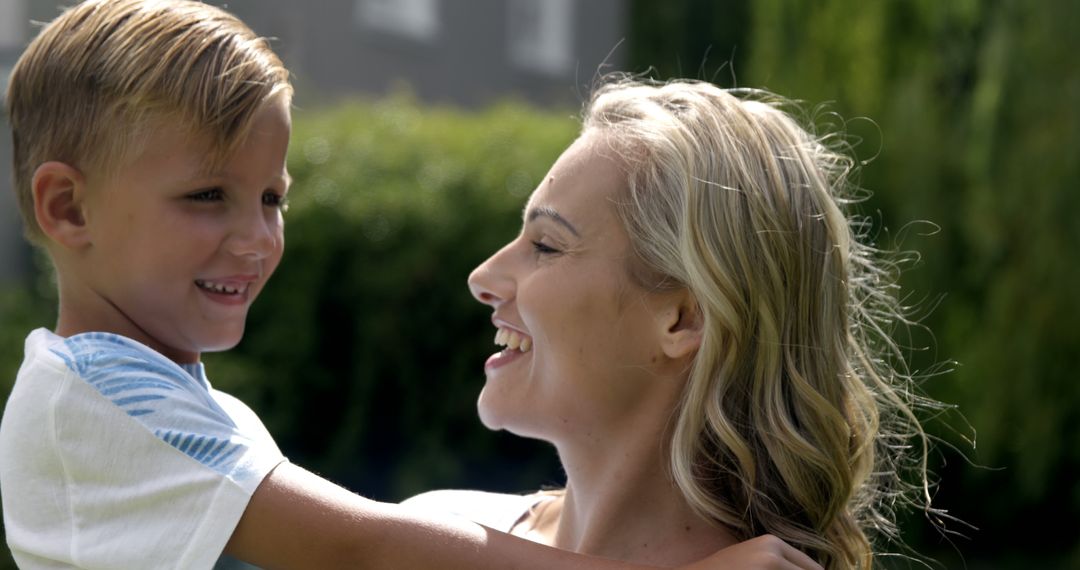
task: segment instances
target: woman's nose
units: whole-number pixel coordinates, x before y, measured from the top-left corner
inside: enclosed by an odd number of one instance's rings
[[[490,257],[473,270],[468,279],[469,288],[472,294],[479,302],[496,307],[513,298],[516,283],[509,273],[507,265],[507,254],[511,244],[508,245]]]

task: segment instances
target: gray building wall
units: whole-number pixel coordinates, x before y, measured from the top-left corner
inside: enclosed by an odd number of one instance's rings
[[[297,89],[296,104],[306,109],[354,94],[381,96],[404,85],[422,100],[473,107],[510,97],[545,105],[580,105],[597,73],[620,68],[622,50],[616,49],[625,30],[627,0],[213,0],[211,4],[224,5],[261,35],[273,38],[273,46],[293,73]],[[6,121],[0,121],[0,260],[0,285],[27,275],[30,265],[30,250],[23,241],[11,181],[11,143]],[[59,7],[75,3],[56,0],[0,0],[0,84],[6,86],[8,71],[37,29],[30,21],[48,22],[59,13]],[[369,17],[372,7],[393,12],[406,5],[426,8],[433,17],[420,33],[380,24]],[[558,57],[544,57],[548,47]]]
[[[425,101],[477,105],[512,96],[543,104],[577,104],[603,61],[619,43],[624,31],[625,0],[565,0],[569,16],[570,64],[561,72],[530,69],[514,62],[510,48],[515,38],[509,27],[512,20],[528,16],[528,11],[513,10],[532,3],[541,4],[551,0],[432,0],[437,12],[437,30],[430,38],[420,39],[372,27],[357,20],[358,0],[329,0],[302,4],[293,0],[233,0],[228,5],[260,34],[277,38],[274,45],[296,76],[302,96],[329,96],[359,92],[380,95],[405,82]],[[621,51],[617,49],[609,62],[618,65]]]

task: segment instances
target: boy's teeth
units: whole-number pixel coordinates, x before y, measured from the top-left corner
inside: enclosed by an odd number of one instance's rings
[[[200,280],[196,282],[203,288],[214,292],[226,294],[237,294],[241,292],[243,288],[241,287],[234,286],[207,281]]]
[[[510,329],[499,328],[496,333],[494,341],[495,345],[505,346],[509,349],[514,350],[519,350],[522,352],[527,352],[531,349],[532,343],[531,338]]]

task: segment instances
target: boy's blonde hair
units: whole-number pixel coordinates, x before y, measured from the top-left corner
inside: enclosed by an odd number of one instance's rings
[[[48,161],[61,161],[79,169],[106,173],[138,145],[138,140],[163,119],[181,125],[208,144],[208,163],[224,161],[244,138],[260,105],[275,95],[291,96],[288,72],[266,42],[237,18],[216,7],[190,0],[88,0],[66,11],[42,30],[25,51],[12,71],[5,103],[13,136],[15,188],[28,239],[40,244],[43,236],[35,220],[31,182],[37,166]]]

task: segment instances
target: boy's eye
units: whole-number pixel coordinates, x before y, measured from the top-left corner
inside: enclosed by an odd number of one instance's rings
[[[198,202],[206,202],[219,201],[223,199],[224,194],[221,188],[208,188],[210,189],[201,190],[187,195],[187,199]]]
[[[276,193],[271,191],[268,191],[263,194],[262,201],[265,206],[267,206],[281,209],[282,211],[286,211],[288,208],[288,201],[285,195]]]

